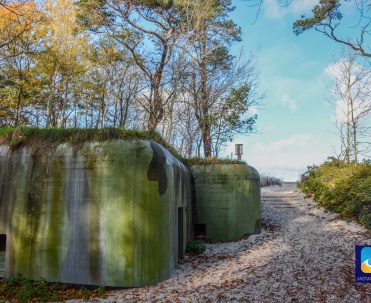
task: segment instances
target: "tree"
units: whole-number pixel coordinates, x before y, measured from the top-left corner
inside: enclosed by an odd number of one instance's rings
[[[371,57],[369,34],[370,36],[371,0],[319,0],[319,4],[315,5],[312,10],[312,16],[308,17],[304,14],[300,19],[294,22],[293,26],[293,30],[296,35],[300,35],[305,31],[313,28],[333,40],[351,48],[358,54],[365,57]],[[244,0],[250,7],[254,7],[257,10],[256,17],[257,19],[262,7],[264,0]],[[283,7],[289,6],[295,1],[300,2],[300,0],[276,0],[276,5]],[[348,18],[343,19],[343,11],[350,11],[355,10],[358,14],[358,16],[349,20]],[[273,1],[269,2],[271,6]]]
[[[250,84],[252,74],[250,68],[250,62],[243,64],[229,53],[229,49],[232,43],[241,41],[241,29],[227,15],[234,10],[229,0],[217,1],[210,1],[206,0],[202,2],[210,9],[198,19],[199,25],[195,27],[194,36],[192,37],[193,49],[192,55],[193,59],[188,72],[190,76],[188,87],[189,94],[193,97],[192,104],[194,113],[197,120],[202,136],[203,148],[205,157],[210,157],[218,154],[220,148],[228,139],[232,139],[237,131],[246,132],[251,131],[250,127],[244,128],[254,124],[256,117],[250,117],[242,122],[244,116],[249,108],[248,104],[252,95],[253,88]]]
[[[38,58],[37,65],[39,69],[39,75],[43,82],[47,87],[46,116],[46,127],[53,126],[66,127],[66,118],[70,113],[67,112],[72,103],[70,103],[70,95],[73,84],[81,74],[85,72],[86,58],[89,47],[87,36],[76,22],[76,8],[71,0],[47,0],[44,7],[45,21],[38,26],[38,32],[41,39],[43,51]]]
[[[200,154],[203,149],[205,156],[217,155],[224,143],[239,132],[251,132],[256,117],[249,112],[256,99],[254,95],[255,80],[251,63],[240,61],[229,53],[230,46],[241,39],[240,29],[227,15],[233,10],[230,0],[80,0],[77,8],[72,0],[46,0],[41,8],[31,1],[8,3],[0,1],[0,28],[4,34],[0,40],[0,125],[26,125],[69,127],[103,127],[108,126],[155,130],[161,132],[167,143],[176,145],[184,155]],[[91,31],[85,31],[80,24],[88,27]]]
[[[342,151],[346,163],[350,163],[352,157],[356,164],[358,161],[358,154],[363,152],[363,142],[359,140],[370,135],[370,125],[365,124],[370,116],[371,112],[371,68],[363,66],[358,63],[354,55],[343,53],[341,58],[328,67],[327,71],[332,80],[331,82],[330,91],[333,97],[331,100],[336,109],[336,121],[340,134]]]
[[[89,28],[97,32],[101,31],[124,46],[130,53],[135,63],[140,69],[149,85],[145,98],[146,102],[142,104],[148,114],[148,129],[153,132],[164,117],[164,108],[169,100],[163,100],[163,94],[161,93],[166,83],[166,68],[172,56],[173,50],[177,40],[183,32],[183,26],[187,19],[185,13],[182,1],[122,0],[118,1],[104,0],[93,3],[87,0],[80,0],[79,4],[81,11],[80,17],[83,23],[89,26]]]
[[[1,125],[8,126],[29,125],[30,122],[29,117],[30,112],[26,109],[34,102],[34,97],[37,93],[39,84],[38,80],[34,78],[33,71],[34,59],[23,54],[8,59],[5,63],[1,64],[0,71],[3,76],[0,80],[0,103],[6,115],[1,117]]]
[[[211,133],[213,152],[216,157],[218,157],[220,151],[227,141],[232,141],[236,134],[246,134],[253,133],[255,123],[257,118],[257,114],[250,114],[251,108],[252,106],[256,106],[259,101],[252,96],[254,88],[250,85],[254,82],[247,82],[241,85],[237,88],[232,87],[228,95],[218,104],[216,112],[214,114],[214,121]]]
[[[87,119],[88,111],[88,107],[97,112],[96,126],[103,126],[111,125],[115,127],[127,127],[132,104],[135,99],[139,94],[143,85],[142,76],[136,65],[133,62],[130,55],[126,49],[120,49],[118,43],[113,40],[102,37],[103,38],[95,42],[92,49],[89,57],[90,61],[90,66],[84,79],[84,84],[81,89],[85,99],[89,100],[90,104],[86,104],[84,111],[85,113],[85,125],[88,125]]]
[[[13,43],[17,43],[21,39],[23,34],[32,30],[37,22],[41,20],[42,16],[37,5],[34,1],[22,1],[12,2],[0,1],[0,49],[9,45]],[[21,53],[27,50],[18,48]]]
[[[170,143],[177,148],[181,155],[190,159],[192,156],[196,156],[200,157],[201,151],[200,149],[202,140],[201,133],[198,124],[197,120],[195,118],[194,112],[191,101],[190,96],[187,92],[183,91],[178,96],[184,102],[177,102],[173,114],[173,131]]]
[[[354,7],[357,9],[359,16],[352,25],[347,28],[359,29],[359,32],[352,37],[348,37],[343,34],[344,31],[341,25],[343,21],[343,15],[341,11],[342,7],[340,0],[320,0],[319,5],[315,5],[312,11],[313,15],[310,17],[302,16],[301,19],[296,21],[293,26],[294,33],[298,35],[309,29],[313,28],[333,40],[349,47],[362,56],[367,57],[371,57],[370,45],[369,34],[370,36],[371,1],[367,0],[349,0],[345,2],[352,2]]]
[[[36,7],[34,3],[28,3],[26,4],[14,4],[0,7],[1,11],[0,27],[2,31],[2,41],[8,41],[2,44],[0,51],[0,99],[2,110],[7,116],[2,116],[1,125],[11,125],[16,126],[29,123],[29,116],[30,112],[26,110],[32,101],[38,90],[39,84],[38,80],[34,77],[33,70],[35,62],[35,57],[39,50],[38,38],[36,33],[29,22],[28,17],[33,14]]]

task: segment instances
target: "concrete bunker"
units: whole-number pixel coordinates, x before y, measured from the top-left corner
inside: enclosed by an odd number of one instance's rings
[[[191,166],[191,170],[194,178],[195,186],[197,215],[195,220],[196,224],[194,229],[195,237],[203,237],[207,240],[216,241],[230,241],[260,232],[261,228],[260,182],[260,178],[258,172],[252,167],[243,163],[236,164],[217,164],[195,165]]]
[[[42,277],[51,282],[56,282],[125,287],[138,287],[158,283],[170,277],[179,257],[185,253],[185,247],[191,236],[191,176],[189,170],[164,148],[156,143],[138,140],[128,141],[110,141],[87,143],[77,146],[62,144],[51,150],[42,151],[31,147],[21,147],[10,153],[8,146],[0,146],[0,272],[6,277],[12,277],[19,273],[30,279],[38,279]]]
[[[30,279],[45,279],[50,282],[55,282],[124,287],[140,287],[157,283],[169,278],[179,258],[184,255],[187,244],[193,235],[193,226],[196,234],[206,239],[217,241],[230,241],[260,231],[260,198],[259,175],[255,169],[243,163],[231,164],[193,165],[190,170],[158,143],[134,139],[129,141],[111,140],[74,144],[63,144],[16,147],[0,144],[0,276],[14,277],[18,272]]]

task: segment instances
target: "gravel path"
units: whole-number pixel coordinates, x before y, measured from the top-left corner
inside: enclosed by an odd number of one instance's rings
[[[362,284],[354,283],[354,248],[356,244],[361,245],[371,245],[371,236],[359,225],[338,220],[335,215],[316,208],[311,201],[303,199],[302,194],[275,187],[262,188],[263,233],[235,242],[211,244],[206,244],[207,249],[203,254],[196,256],[186,256],[177,267],[170,279],[151,287],[115,291],[106,299],[98,299],[99,302],[256,302],[371,302],[371,283]]]

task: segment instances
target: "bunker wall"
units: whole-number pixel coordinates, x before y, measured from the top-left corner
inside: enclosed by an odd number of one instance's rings
[[[0,251],[3,246],[5,258],[4,277],[13,277],[19,272],[31,279],[44,278],[48,281],[70,283],[127,287],[137,287],[154,284],[169,278],[180,256],[184,254],[186,245],[191,235],[191,177],[188,169],[165,149],[156,143],[138,140],[128,141],[113,141],[86,143],[80,146],[62,144],[51,150],[42,151],[34,147],[23,147],[11,152],[8,146],[0,146]]]

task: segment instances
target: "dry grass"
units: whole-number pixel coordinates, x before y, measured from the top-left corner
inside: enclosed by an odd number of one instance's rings
[[[204,165],[223,164],[246,164],[246,162],[244,161],[235,160],[227,159],[219,159],[215,157],[206,158],[194,157],[195,158],[186,159],[184,160],[185,164],[189,166],[196,165]]]
[[[282,187],[282,182],[284,181],[280,178],[273,177],[262,174],[260,177],[260,187],[265,187],[274,185],[278,185]]]

